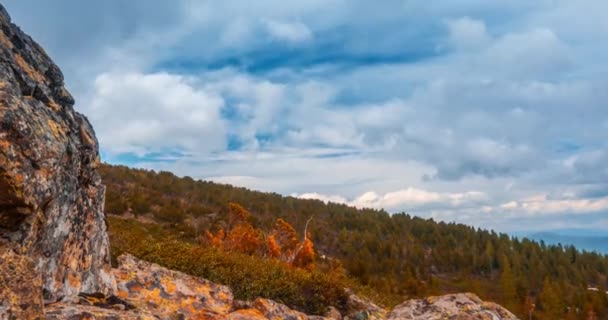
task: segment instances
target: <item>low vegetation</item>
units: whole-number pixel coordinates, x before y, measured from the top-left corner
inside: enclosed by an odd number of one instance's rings
[[[107,188],[107,212],[122,217],[110,219],[114,252],[130,250],[144,258],[233,286],[238,296],[244,298],[257,294],[283,301],[304,310],[318,312],[322,305],[337,303],[342,299],[338,292],[326,288],[341,285],[337,279],[366,286],[369,296],[374,296],[388,307],[409,298],[464,291],[474,292],[484,299],[496,301],[525,319],[569,319],[608,318],[608,297],[606,293],[608,257],[594,252],[582,252],[571,246],[549,245],[454,223],[446,223],[414,217],[404,213],[392,214],[379,210],[361,210],[339,204],[285,197],[274,193],[261,193],[242,188],[174,176],[170,173],[131,169],[126,167],[103,165],[101,169]],[[293,265],[293,252],[273,250],[272,237],[277,246],[287,250],[285,243],[278,243],[276,237],[277,219],[289,223],[297,233],[298,247],[304,247],[303,239],[308,232],[315,258],[312,265],[304,266]],[[252,215],[247,218],[247,229],[256,245],[244,250],[226,250],[233,245],[230,234],[234,230],[229,203],[238,203]],[[272,279],[281,272],[289,273],[282,285],[266,285],[259,281],[249,281],[237,271],[243,269],[242,273]],[[121,239],[134,232],[125,218],[148,222],[141,235],[131,235],[133,242]],[[174,241],[141,240],[158,233],[172,236]],[[307,298],[318,297],[311,310],[303,303],[302,294]],[[318,280],[314,285],[298,278]],[[255,288],[248,287],[248,282],[255,283]],[[333,277],[324,278],[331,270]],[[273,287],[288,291],[274,291]]]
[[[346,297],[344,286],[348,284],[331,273],[326,273],[294,267],[278,259],[265,258],[252,254],[195,244],[169,235],[157,226],[144,224],[133,220],[110,217],[109,222],[113,259],[126,251],[142,259],[159,264],[165,267],[208,279],[214,282],[229,286],[237,299],[252,300],[258,297],[269,298],[310,314],[322,314],[328,306],[335,306],[343,310]]]

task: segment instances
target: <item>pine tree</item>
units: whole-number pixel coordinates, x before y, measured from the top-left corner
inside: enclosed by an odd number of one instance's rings
[[[550,319],[558,319],[562,317],[564,309],[563,310],[562,299],[559,294],[559,289],[549,278],[545,278],[543,282],[543,286],[539,296],[540,304],[544,314]]]
[[[514,277],[511,268],[509,261],[506,256],[503,255],[502,260],[502,270],[500,278],[500,284],[502,292],[502,296],[503,302],[506,308],[510,310],[515,311],[516,306],[518,305],[517,300],[517,294]]]

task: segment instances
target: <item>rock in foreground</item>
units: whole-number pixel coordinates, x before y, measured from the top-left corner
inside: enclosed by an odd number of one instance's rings
[[[138,310],[131,311],[117,310],[93,306],[56,303],[46,307],[46,311],[45,320],[63,320],[67,319],[72,320],[151,320],[158,320],[159,318],[148,313]]]
[[[347,291],[348,295],[348,299],[346,305],[346,316],[343,318],[350,320],[380,320],[386,318],[387,311],[368,300],[358,296],[353,292],[349,288]]]
[[[394,308],[392,312],[388,315],[388,320],[404,320],[408,319],[425,320],[441,320],[445,319],[462,320],[517,320],[518,318],[506,309],[494,303],[489,302],[485,302],[475,295],[470,293],[462,293],[460,294],[453,294],[416,300],[410,300],[403,303]]]
[[[62,73],[41,47],[15,25],[4,8],[0,4],[0,254],[10,251],[31,260],[43,282],[40,292],[47,302],[75,295],[81,292],[101,292],[111,294],[114,283],[110,273],[109,241],[103,209],[104,197],[104,188],[97,170],[99,162],[98,145],[92,128],[87,119],[73,109],[74,100],[65,88]],[[6,297],[0,295],[0,305],[8,304]]]
[[[195,319],[230,313],[234,296],[228,287],[216,284],[206,280],[188,275],[180,272],[167,269],[155,264],[139,260],[131,255],[123,255],[118,258],[119,267],[112,271],[117,282],[117,296],[132,304],[138,309],[148,311],[162,318],[171,318],[171,316],[181,316],[187,319]]]
[[[160,319],[269,319],[275,320],[280,319],[302,320],[323,319],[322,317],[312,317],[271,300],[258,298],[253,303],[235,303],[232,292],[228,287],[195,277],[180,272],[167,269],[156,264],[140,260],[131,255],[126,254],[118,257],[119,267],[112,271],[117,282],[117,296],[128,303],[135,310],[129,310],[130,315],[137,314],[139,318],[144,319],[150,314]],[[101,316],[93,319],[106,319]],[[69,309],[63,305],[64,310]]]
[[[42,289],[42,281],[40,277],[34,270],[35,266],[29,258],[25,256],[16,254],[11,251],[0,254],[0,320],[9,319],[42,319],[43,312]]]

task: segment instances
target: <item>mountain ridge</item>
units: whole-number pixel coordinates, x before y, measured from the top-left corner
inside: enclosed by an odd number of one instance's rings
[[[549,244],[558,245],[558,244],[565,245],[574,245],[578,250],[594,251],[603,254],[608,254],[608,236],[594,235],[584,236],[579,232],[584,232],[584,230],[578,230],[570,235],[568,229],[566,232],[559,230],[550,230],[532,233],[527,236],[529,238],[538,241],[543,241]]]

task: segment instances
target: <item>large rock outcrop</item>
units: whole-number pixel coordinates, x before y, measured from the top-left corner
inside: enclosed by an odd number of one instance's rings
[[[97,292],[111,294],[114,284],[110,270],[109,242],[103,210],[104,188],[96,168],[99,163],[98,144],[91,126],[84,116],[73,110],[74,100],[65,88],[62,73],[41,47],[15,25],[4,8],[0,4],[0,254],[20,255],[31,264],[34,273],[42,279],[40,291],[46,303],[83,292]],[[8,305],[7,298],[0,295],[0,305]]]
[[[445,319],[464,320],[517,320],[518,318],[506,309],[492,302],[485,302],[475,295],[470,293],[463,293],[459,294],[453,294],[416,300],[409,300],[395,307],[388,316],[386,320],[405,320],[409,319],[424,320],[441,320]]]

